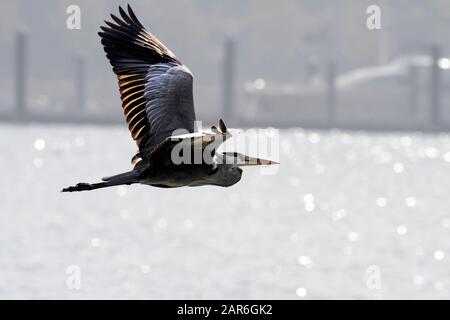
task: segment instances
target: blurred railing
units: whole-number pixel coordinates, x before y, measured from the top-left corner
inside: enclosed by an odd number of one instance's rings
[[[16,123],[30,122],[83,123],[106,124],[123,123],[122,111],[118,108],[111,109],[109,105],[120,105],[118,90],[112,93],[108,91],[109,87],[98,81],[89,79],[87,75],[88,62],[82,54],[73,55],[67,71],[71,76],[67,79],[36,79],[30,81],[32,76],[29,62],[30,54],[29,41],[27,32],[21,31],[16,33],[15,38],[14,54],[15,58],[13,74],[14,78],[14,92],[0,92],[0,97],[7,96],[2,103],[0,113],[0,120]],[[196,83],[194,89],[196,93],[196,104],[207,106],[199,112],[205,122],[217,122],[218,117],[233,118],[234,105],[236,100],[235,43],[234,39],[226,39],[224,43],[224,54],[221,72],[223,76],[219,85],[207,83]],[[30,91],[39,92],[30,97]],[[51,95],[43,93],[49,90],[53,91]],[[88,93],[95,92],[95,98]],[[11,100],[8,95],[12,96],[12,105],[10,108]]]
[[[247,109],[240,108],[243,112],[238,116],[245,122],[257,122],[263,125],[276,125],[280,123],[286,126],[298,126],[316,128],[345,128],[350,129],[446,131],[450,129],[450,98],[450,59],[442,56],[440,47],[432,46],[429,55],[418,55],[399,58],[386,65],[361,68],[342,74],[337,73],[338,65],[334,62],[329,62],[321,72],[306,80],[293,83],[278,84],[260,79],[248,83],[245,87]]]
[[[361,68],[345,73],[339,73],[339,62],[331,61],[323,65],[321,72],[297,82],[280,84],[263,79],[258,79],[245,85],[239,84],[236,66],[238,57],[235,39],[227,38],[224,42],[220,85],[196,83],[196,98],[199,105],[208,106],[197,113],[207,123],[216,121],[220,116],[236,126],[298,126],[316,128],[338,128],[388,130],[450,130],[450,111],[446,107],[450,101],[450,59],[443,57],[440,48],[436,46],[431,47],[429,55],[403,57],[383,66]],[[15,36],[14,91],[14,108],[6,112],[0,112],[0,120],[15,122],[62,122],[107,124],[123,122],[123,116],[119,107],[112,112],[90,100],[87,88],[87,62],[83,55],[74,55],[73,60],[74,69],[71,88],[65,88],[63,83],[52,83],[52,88],[59,92],[65,101],[51,101],[45,96],[39,97],[37,103],[43,108],[32,108],[28,105],[30,88],[26,83],[30,75],[28,59],[29,49],[27,32],[18,32]],[[105,88],[104,84],[90,81],[90,89],[100,96]],[[117,97],[111,94],[111,104],[119,104]],[[67,98],[66,90],[72,91],[72,98]],[[41,80],[33,86],[43,85],[46,80]]]

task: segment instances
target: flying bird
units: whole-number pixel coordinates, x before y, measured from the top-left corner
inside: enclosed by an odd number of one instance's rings
[[[111,13],[112,22],[106,21],[99,34],[106,56],[110,62],[118,79],[123,111],[132,137],[139,149],[130,162],[135,166],[131,171],[103,178],[101,183],[80,183],[63,189],[62,192],[84,191],[119,185],[128,185],[137,183],[166,188],[189,186],[214,185],[227,187],[235,184],[241,179],[242,171],[241,166],[277,164],[273,161],[251,157],[235,152],[217,152],[218,148],[225,140],[239,133],[237,129],[228,129],[222,120],[209,129],[194,132],[195,113],[193,95],[193,76],[190,70],[162,43],[154,36],[145,30],[128,4],[127,12],[119,6],[120,18]],[[201,154],[199,162],[196,154]]]

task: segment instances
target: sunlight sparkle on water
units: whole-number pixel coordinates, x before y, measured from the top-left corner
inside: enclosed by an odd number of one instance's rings
[[[307,291],[306,288],[300,287],[301,288],[297,288],[296,293],[298,297],[305,297],[307,295]]]
[[[320,164],[316,164],[314,169],[317,174],[323,174],[325,172],[325,168],[324,166]]]
[[[141,272],[145,274],[149,273],[150,271],[150,266],[148,265],[142,265],[141,268]]]
[[[439,261],[443,260],[445,258],[445,254],[444,252],[440,250],[436,250],[434,253],[434,258]]]
[[[298,261],[299,264],[307,268],[312,268],[313,266],[312,259],[308,256],[299,256]]]
[[[393,171],[398,174],[402,173],[404,170],[404,165],[402,163],[398,162],[393,165]]]
[[[387,201],[386,198],[382,197],[378,197],[376,200],[376,205],[379,207],[385,207],[387,205]]]
[[[333,221],[337,221],[342,219],[346,217],[347,213],[346,210],[342,209],[340,209],[338,210],[333,212],[332,215],[332,219]]]
[[[295,187],[299,186],[300,182],[299,178],[294,176],[292,177],[290,177],[290,185],[294,187]]]
[[[127,210],[125,209],[121,209],[123,210],[120,210],[119,214],[121,218],[125,219],[129,218],[130,214],[131,213]]]
[[[445,228],[450,228],[450,218],[446,218],[442,220],[442,226]]]
[[[415,286],[420,287],[424,286],[426,281],[425,282],[425,278],[421,275],[414,275],[413,278],[413,282]]]
[[[306,202],[305,205],[305,209],[307,212],[311,212],[315,210],[315,204],[312,202]]]
[[[423,256],[425,251],[424,251],[423,247],[420,247],[420,246],[416,248],[415,251],[416,255],[421,257]]]
[[[234,193],[230,194],[229,198],[231,203],[232,203],[236,204],[239,203],[240,199],[240,195],[237,193]]]
[[[405,205],[408,207],[416,207],[417,203],[417,199],[414,197],[407,197],[405,200]]]
[[[407,227],[403,225],[401,225],[397,227],[397,233],[400,235],[405,235],[407,232]]]
[[[38,169],[42,167],[44,163],[42,158],[35,158],[33,161],[33,166]]]
[[[438,152],[436,148],[432,147],[428,147],[427,149],[426,147],[425,153],[428,158],[436,158],[438,154]]]
[[[309,193],[305,193],[307,194],[304,194],[304,202],[314,202],[314,198],[313,194]]]
[[[37,150],[41,150],[45,149],[46,145],[46,144],[45,140],[42,139],[38,139],[34,141],[34,148]]]
[[[167,227],[167,220],[164,218],[160,218],[157,223],[157,225],[156,225],[158,229],[163,229]]]
[[[436,281],[434,284],[434,288],[438,291],[443,291],[445,290],[445,286],[443,282],[439,281]]]
[[[269,202],[269,207],[274,210],[279,208],[279,201],[275,199],[271,199]]]
[[[410,136],[403,136],[402,138],[401,136],[400,142],[403,147],[407,147],[411,145],[412,144],[412,140]]]
[[[315,210],[314,196],[310,193],[306,193],[308,194],[305,194],[303,198],[304,198],[304,207],[307,212],[311,212]]]
[[[446,162],[450,162],[450,152],[446,152],[444,155],[444,159]]]
[[[290,241],[295,242],[299,241],[298,240],[298,233],[294,233],[296,232],[292,233],[291,234],[289,237]]]
[[[359,234],[357,232],[351,231],[352,232],[348,232],[347,237],[348,240],[354,242],[358,241],[359,238]]]
[[[90,242],[92,247],[99,247],[101,243],[100,240],[101,239],[96,238],[92,238]]]
[[[343,253],[346,255],[351,255],[353,252],[353,250],[351,246],[345,246],[343,249]]]
[[[118,186],[116,190],[117,194],[121,197],[125,196],[127,192],[127,188],[124,186]]]
[[[317,133],[312,133],[308,135],[308,139],[310,143],[315,144],[319,143],[321,139],[320,135]]]
[[[85,145],[85,141],[83,137],[79,136],[77,137],[76,137],[74,142],[76,147],[80,147],[79,148],[84,146]]]
[[[184,224],[185,229],[189,229],[188,230],[192,228],[193,227],[193,223],[192,220],[188,219],[186,219],[183,224]]]

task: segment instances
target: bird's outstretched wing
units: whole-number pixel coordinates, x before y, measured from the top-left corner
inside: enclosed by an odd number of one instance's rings
[[[132,160],[134,164],[140,161],[144,157],[148,157],[154,148],[168,137],[177,129],[183,129],[193,132],[194,128],[195,115],[192,90],[193,84],[193,77],[189,69],[180,62],[174,54],[155,37],[146,31],[133,12],[129,4],[127,13],[119,6],[121,19],[111,14],[114,23],[105,21],[106,25],[101,27],[102,31],[98,33],[107,56],[119,81],[119,86],[124,114],[133,138],[137,143],[139,150]]]

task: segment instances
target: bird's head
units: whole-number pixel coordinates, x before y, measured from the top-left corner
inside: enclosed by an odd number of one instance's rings
[[[233,152],[227,152],[220,154],[216,154],[216,160],[219,160],[212,168],[206,178],[209,184],[228,187],[235,184],[240,181],[243,171],[240,167],[245,166],[254,166],[267,165],[278,164],[278,162],[273,161],[264,159],[247,156],[239,153]]]
[[[243,170],[236,165],[228,164],[216,164],[212,166],[207,175],[206,175],[192,183],[189,185],[192,186],[212,185],[219,186],[228,187],[233,185],[240,181],[242,174]]]
[[[253,166],[277,164],[279,162],[246,156],[239,153],[232,152],[230,153],[217,153],[215,158],[217,161],[212,164],[208,173],[201,178],[190,184],[190,186],[213,185],[227,187],[231,186],[240,181],[243,171],[240,167],[245,166]]]
[[[209,177],[213,178],[211,184],[221,186],[228,187],[233,185],[240,181],[243,171],[243,170],[236,165],[230,164],[217,164],[215,168],[210,171]]]

